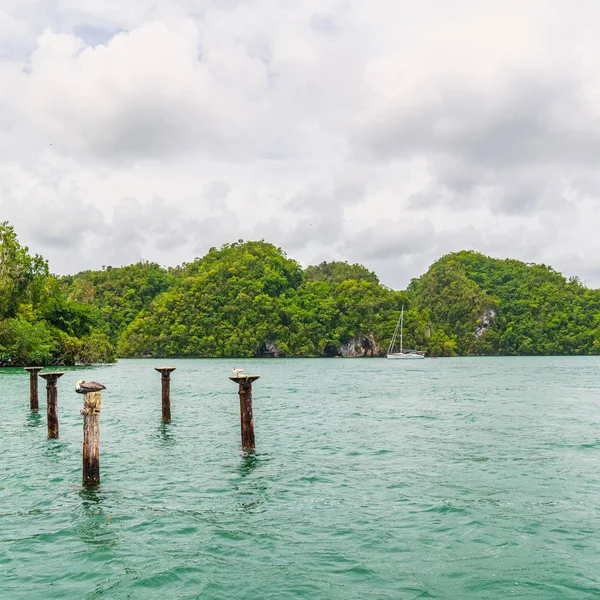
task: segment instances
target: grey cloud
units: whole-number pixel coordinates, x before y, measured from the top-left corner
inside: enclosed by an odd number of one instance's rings
[[[447,169],[447,161],[441,160],[433,165],[436,176],[435,183],[411,195],[408,199],[408,208],[418,212],[426,212],[438,206],[449,206],[452,210],[466,213],[484,207],[489,208],[494,214],[519,215],[535,215],[547,210],[555,210],[565,202],[565,172],[557,173],[545,167],[532,165],[511,169],[492,169],[467,162],[454,163],[451,169]]]
[[[110,214],[103,214],[93,206],[77,197],[67,197],[57,201],[43,201],[31,206],[36,208],[27,217],[16,220],[21,237],[28,243],[33,251],[41,253],[49,259],[51,270],[62,273],[74,272],[104,265],[120,266],[144,259],[161,261],[159,257],[161,253],[178,254],[181,261],[189,259],[193,246],[206,231],[214,231],[214,223],[202,222],[171,206],[159,197],[146,203],[134,198],[122,198],[114,207]]]
[[[364,129],[355,139],[355,152],[373,159],[388,159],[424,153],[433,156],[447,154],[460,157],[481,167],[502,168],[518,166],[525,162],[539,164],[576,164],[594,162],[594,153],[600,149],[600,127],[593,127],[580,80],[566,78],[561,80],[561,74],[550,73],[531,73],[529,77],[514,77],[504,84],[510,90],[484,91],[476,87],[439,89],[431,99],[422,97],[413,105],[403,105],[387,110],[365,124]]]
[[[367,261],[403,257],[407,255],[420,254],[426,249],[431,247],[431,241],[434,235],[434,228],[429,221],[424,220],[408,225],[404,224],[382,223],[374,227],[365,228],[356,239],[350,239],[347,235],[344,241],[345,250],[350,255],[356,255]]]
[[[230,206],[229,198],[231,190],[228,184],[221,181],[211,181],[202,191],[199,202],[205,207],[199,217],[195,219],[191,225],[192,249],[195,256],[202,256],[212,247],[218,247],[226,243],[230,243],[240,239],[244,239],[249,231],[240,212]],[[193,257],[189,257],[185,260],[189,260]]]
[[[263,0],[147,0],[126,4],[80,0],[32,2],[6,0],[2,8],[11,18],[0,23],[0,83],[4,83],[0,120],[0,209],[32,248],[47,254],[53,268],[62,272],[148,259],[171,265],[238,238],[271,240],[302,261],[342,259],[366,263],[390,286],[403,286],[443,253],[469,247],[496,255],[548,262],[600,282],[595,259],[594,237],[600,217],[600,179],[594,162],[600,149],[598,44],[593,26],[600,12],[592,1],[575,9],[561,1],[549,11],[545,3],[450,3],[324,2],[293,3],[280,10]],[[511,41],[498,34],[509,22]],[[358,213],[365,221],[346,225]]]
[[[347,236],[344,242],[344,253],[354,261],[362,262],[369,268],[377,273],[382,283],[397,289],[406,287],[411,279],[424,273],[431,264],[441,256],[450,252],[472,247],[481,247],[482,243],[481,235],[476,228],[468,226],[454,232],[438,231],[426,218],[413,223],[398,224],[394,227],[385,226],[369,228],[356,238]]]
[[[211,181],[206,187],[204,191],[204,198],[211,202],[224,203],[229,196],[231,192],[231,187],[226,183],[222,181]]]
[[[188,256],[186,260],[190,260],[195,256],[202,256],[212,247],[219,247],[226,243],[231,243],[241,239],[250,239],[245,236],[246,231],[233,211],[228,210],[219,214],[206,216],[196,221],[193,237],[193,256]]]
[[[47,248],[63,251],[75,249],[81,244],[82,238],[88,234],[104,229],[106,225],[100,212],[96,207],[85,201],[74,191],[65,191],[50,180],[35,186],[25,197],[28,209],[24,219],[24,225],[25,235],[31,239],[35,239],[36,243]]]
[[[187,150],[201,146],[212,149],[218,153],[223,150],[224,140],[220,139],[208,129],[203,131],[197,119],[201,117],[185,107],[173,106],[169,99],[160,97],[135,97],[131,103],[122,105],[118,117],[103,127],[89,131],[88,147],[93,153],[110,160],[117,158],[128,158],[137,160],[141,157],[150,158],[171,157]]]
[[[581,280],[584,285],[589,286],[597,286],[600,279],[600,259],[596,256],[591,256],[587,254],[578,254],[571,252],[567,253],[561,253],[560,261],[562,274],[567,277],[576,276]],[[546,264],[556,264],[556,260],[553,260],[553,257],[546,257]]]
[[[38,39],[38,46],[18,82],[25,96],[22,110],[14,113],[24,120],[23,129],[33,129],[65,156],[130,163],[140,160],[158,159],[172,161],[184,154],[218,157],[224,160],[248,160],[264,145],[263,138],[252,134],[254,121],[263,122],[266,105],[262,96],[268,87],[266,65],[234,45],[223,46],[223,59],[210,53],[200,57],[200,29],[188,21],[178,28],[154,21],[108,38],[104,46],[88,43],[72,34],[57,34],[48,30]],[[109,31],[87,25],[84,31],[88,37],[110,36]]]
[[[596,157],[600,151],[600,129],[585,102],[581,81],[551,73],[532,73],[528,79],[520,75],[509,82],[509,93],[485,94],[475,88],[441,90],[437,99],[408,109],[400,109],[380,116],[378,122],[371,122],[355,141],[358,154],[369,155],[373,161],[426,156],[434,179],[434,184],[409,198],[409,207],[422,211],[438,204],[448,204],[465,211],[484,204],[494,212],[513,214],[555,208],[563,199],[561,192],[563,180],[584,169],[589,169],[588,179],[594,179]]]
[[[125,248],[129,255],[136,253],[141,258],[144,251],[149,244],[160,251],[171,251],[186,247],[193,242],[200,228],[197,218],[190,218],[182,209],[175,209],[167,203],[164,199],[156,197],[144,204],[135,198],[123,199],[114,209],[112,218],[108,225],[105,238],[109,245],[116,248],[119,255]]]
[[[258,228],[272,234],[279,244],[291,250],[301,250],[313,244],[323,244],[334,247],[342,240],[345,227],[345,218],[344,209],[353,205],[364,199],[366,192],[365,184],[351,175],[345,175],[332,185],[321,188],[314,187],[294,195],[288,200],[282,203],[285,211],[289,216],[282,225],[273,220],[269,226]]]

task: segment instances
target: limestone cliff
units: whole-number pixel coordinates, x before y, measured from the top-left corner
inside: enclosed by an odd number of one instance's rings
[[[378,356],[380,351],[372,332],[367,335],[365,336],[357,336],[350,339],[348,343],[342,344],[339,348],[339,355],[343,357],[355,357]]]

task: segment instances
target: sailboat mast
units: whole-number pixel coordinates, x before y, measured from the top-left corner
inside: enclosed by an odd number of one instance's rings
[[[402,304],[401,317],[400,337],[401,344],[400,345],[400,352],[402,355],[403,351],[403,306]]]
[[[392,339],[388,348],[388,354],[389,354],[394,351],[393,350],[396,341],[398,330],[400,326],[400,318],[397,323],[393,334]]]

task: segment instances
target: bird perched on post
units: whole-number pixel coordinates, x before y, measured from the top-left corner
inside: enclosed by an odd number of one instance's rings
[[[105,386],[100,383],[93,381],[87,381],[79,380],[76,385],[75,389],[76,393],[85,394],[92,392],[97,392],[103,389],[106,389]]]
[[[240,377],[245,371],[245,369],[234,368],[232,369],[231,369],[234,374],[235,377]]]

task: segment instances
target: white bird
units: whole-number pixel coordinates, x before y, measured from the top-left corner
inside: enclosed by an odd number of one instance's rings
[[[234,374],[235,377],[240,377],[245,371],[245,369],[236,368],[232,368],[234,369],[231,369]]]

